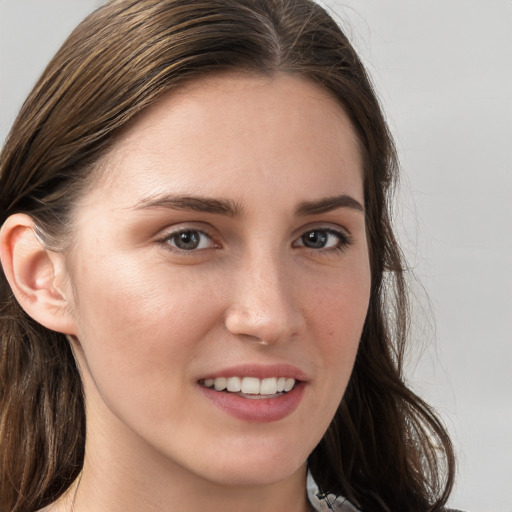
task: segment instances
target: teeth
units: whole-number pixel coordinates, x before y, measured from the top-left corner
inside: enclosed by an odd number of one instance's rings
[[[261,381],[260,390],[260,394],[267,395],[272,395],[277,393],[277,379],[275,378],[266,378]]]
[[[295,380],[290,378],[287,378],[285,382],[284,391],[287,392],[291,390],[293,388],[295,384]]]
[[[232,377],[227,379],[227,391],[237,393],[241,391],[241,379],[237,377]]]
[[[227,380],[224,378],[216,378],[218,379],[214,379],[214,386],[215,390],[220,391],[226,389],[227,384]]]
[[[248,377],[244,377],[241,384],[241,389],[243,393],[250,394],[260,394],[260,381],[258,378]]]
[[[221,377],[213,379],[207,379],[202,382],[205,387],[213,388],[217,391],[222,391],[226,390],[235,393],[242,393],[250,395],[273,395],[292,390],[296,382],[294,378],[278,377],[260,379],[253,377],[232,377],[226,378]]]

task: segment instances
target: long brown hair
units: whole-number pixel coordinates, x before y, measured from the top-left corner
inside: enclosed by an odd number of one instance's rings
[[[403,259],[391,227],[389,201],[397,175],[397,161],[393,143],[368,76],[347,38],[325,10],[308,0],[111,0],[80,23],[48,66],[22,108],[0,156],[0,225],[11,213],[24,212],[32,216],[45,243],[55,250],[63,249],[71,229],[70,216],[75,200],[88,184],[95,164],[114,142],[120,129],[166,92],[207,73],[236,70],[270,76],[281,71],[305,76],[331,91],[345,108],[359,137],[365,164],[364,192],[372,278],[370,304],[350,384],[329,429],[309,459],[309,467],[323,491],[345,495],[364,511],[442,511],[452,486],[454,474],[454,457],[450,439],[432,409],[404,384],[403,361],[408,325],[408,306]],[[85,416],[80,378],[66,337],[37,325],[18,305],[2,272],[0,278],[0,509],[6,512],[31,512],[57,499],[81,471],[85,441]]]

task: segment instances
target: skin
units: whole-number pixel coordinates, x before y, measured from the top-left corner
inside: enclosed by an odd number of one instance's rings
[[[86,458],[79,485],[74,485],[64,498],[46,510],[110,511],[307,511],[305,492],[306,459],[324,434],[344,393],[352,369],[368,305],[370,278],[364,211],[353,205],[364,204],[362,160],[353,128],[339,103],[326,91],[303,78],[282,74],[267,78],[227,74],[202,79],[166,97],[142,114],[123,134],[100,165],[94,183],[75,208],[72,246],[62,257],[59,287],[66,301],[70,337],[83,378],[87,413]],[[295,411],[276,422],[247,422],[228,414],[205,397],[198,382],[207,375],[241,363],[254,365],[291,364],[305,374],[303,395]],[[236,211],[229,214],[177,208],[162,197],[194,196],[228,202]],[[304,202],[317,202],[335,196],[348,196],[355,202],[320,211],[296,212]],[[201,239],[197,249],[178,250],[176,232],[186,230]],[[303,235],[315,231],[326,239],[323,247],[307,247]]]

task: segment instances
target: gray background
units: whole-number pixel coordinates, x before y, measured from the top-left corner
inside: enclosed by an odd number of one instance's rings
[[[352,0],[341,2],[325,0],[325,4],[334,9],[372,75],[397,142],[404,171],[396,209],[397,226],[407,256],[417,278],[413,286],[417,309],[413,332],[415,343],[410,355],[409,376],[413,386],[438,409],[453,436],[459,456],[459,478],[450,504],[474,512],[512,512],[512,250],[511,233],[512,205],[512,0]],[[0,0],[0,140],[3,141],[20,105],[48,61],[70,31],[91,9],[100,4],[99,0]]]

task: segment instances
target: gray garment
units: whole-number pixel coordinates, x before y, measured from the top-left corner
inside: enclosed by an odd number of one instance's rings
[[[337,496],[333,494],[328,494],[326,495],[321,492],[313,477],[308,470],[307,481],[307,495],[312,507],[315,512],[360,512],[360,510],[352,504],[345,498],[342,496]],[[463,511],[452,509],[446,509],[446,512],[463,512]]]
[[[358,512],[358,509],[353,505],[344,497],[331,494],[323,495],[310,472],[308,470],[307,481],[307,492],[308,498],[315,512]]]

